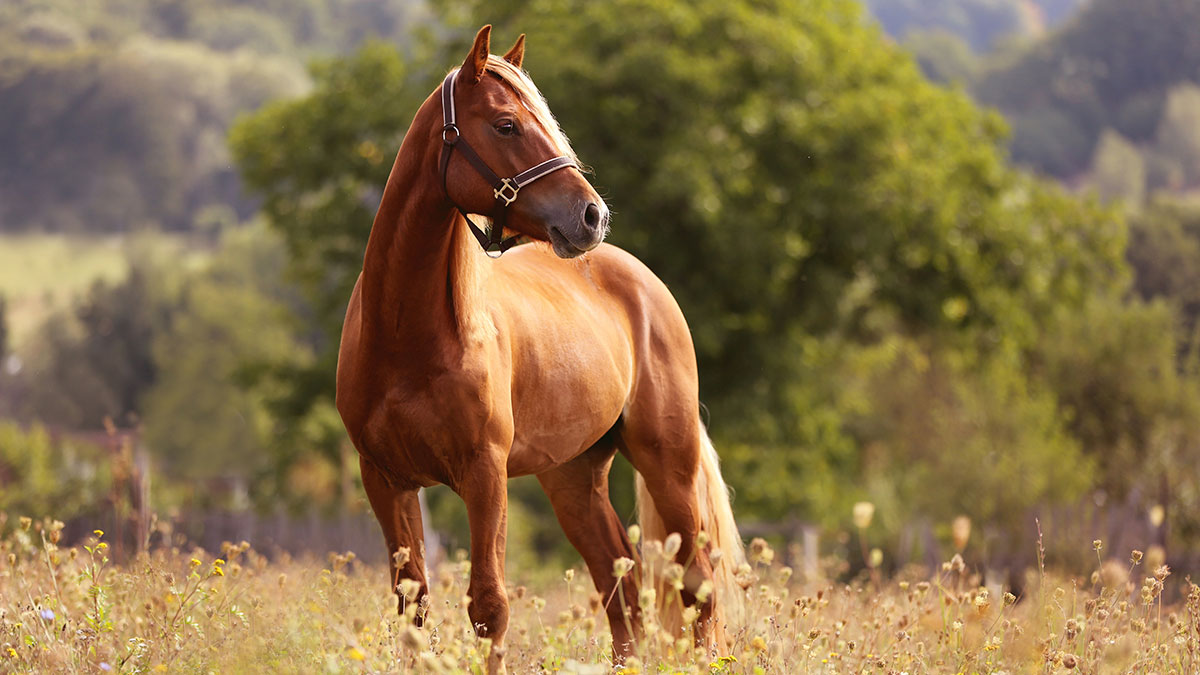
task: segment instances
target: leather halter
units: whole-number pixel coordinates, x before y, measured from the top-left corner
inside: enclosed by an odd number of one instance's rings
[[[489,257],[498,257],[518,242],[519,234],[505,239],[503,234],[508,206],[516,199],[521,188],[559,169],[577,166],[569,157],[560,156],[549,159],[510,178],[501,178],[490,168],[463,137],[457,125],[454,98],[455,81],[459,71],[455,69],[444,79],[441,92],[444,123],[442,132],[443,148],[439,162],[442,176],[443,189],[446,195],[467,221],[472,233]],[[456,147],[482,177],[492,185],[495,201],[493,212],[488,214],[492,219],[490,230],[486,235],[470,218],[465,210],[450,196],[447,186],[447,175],[450,158]],[[495,246],[495,255],[491,254]]]

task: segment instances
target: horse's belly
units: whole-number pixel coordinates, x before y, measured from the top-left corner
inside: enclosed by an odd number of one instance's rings
[[[564,371],[555,369],[517,378],[519,385],[513,392],[514,438],[508,461],[509,476],[536,474],[569,461],[589,448],[617,422],[628,396],[630,375],[611,361],[598,359],[589,363],[577,363]]]

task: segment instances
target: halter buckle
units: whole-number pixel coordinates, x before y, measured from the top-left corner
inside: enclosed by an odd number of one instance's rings
[[[512,203],[517,197],[520,187],[511,178],[502,178],[500,187],[494,189],[494,195],[497,200],[504,200],[506,207]]]

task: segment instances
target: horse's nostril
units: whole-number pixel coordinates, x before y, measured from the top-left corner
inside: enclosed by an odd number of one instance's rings
[[[585,225],[594,228],[598,226],[600,218],[600,211],[598,206],[594,203],[589,203],[585,209],[584,216]]]

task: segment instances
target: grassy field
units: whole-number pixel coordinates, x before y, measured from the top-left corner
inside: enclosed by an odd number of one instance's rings
[[[132,250],[142,255],[166,256],[180,253],[184,244],[182,240],[167,235],[147,234],[131,236],[94,236],[33,233],[0,235],[0,292],[8,301],[8,319],[12,334],[12,344],[17,350],[32,337],[37,328],[53,311],[67,307],[96,281],[118,282],[128,271],[127,259]]]
[[[983,588],[957,558],[927,578],[844,584],[820,578],[799,579],[773,561],[773,551],[757,540],[749,551],[754,566],[742,570],[748,619],[719,653],[707,653],[657,627],[653,610],[644,614],[645,634],[633,659],[613,666],[601,602],[585,573],[569,572],[540,588],[510,588],[512,615],[505,655],[510,672],[861,673],[997,673],[1003,672],[1194,673],[1200,666],[1200,588],[1172,576],[1165,567],[1150,571],[1137,551],[1126,562],[1107,561],[1090,580],[1046,577],[1022,598]],[[432,572],[430,619],[423,628],[413,627],[410,614],[396,616],[383,569],[360,564],[351,553],[331,554],[327,560],[268,560],[244,543],[224,545],[222,552],[156,550],[120,567],[109,563],[104,535],[97,530],[83,546],[67,548],[55,544],[61,523],[21,520],[0,543],[0,672],[470,672],[481,672],[491,642],[475,637],[465,611],[469,563],[460,559]],[[643,552],[650,563],[661,547],[649,546]],[[1182,598],[1177,605],[1163,605],[1163,595]],[[653,599],[643,590],[643,606],[653,607]],[[657,595],[674,592],[657,582]]]

